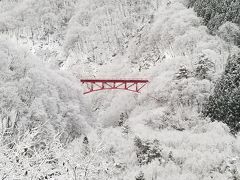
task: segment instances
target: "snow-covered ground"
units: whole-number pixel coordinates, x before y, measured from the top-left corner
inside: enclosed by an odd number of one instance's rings
[[[0,86],[0,178],[10,180],[18,179],[25,180],[31,179],[36,180],[48,179],[67,180],[89,179],[104,180],[110,179],[123,180],[214,180],[240,179],[240,138],[238,134],[232,135],[228,126],[221,122],[213,121],[202,115],[205,103],[212,92],[216,82],[223,72],[229,56],[240,52],[237,47],[215,35],[212,35],[192,8],[187,8],[188,0],[174,0],[170,1],[160,0],[72,0],[19,0],[13,1],[1,0],[0,5]],[[80,78],[144,78],[151,82],[138,94],[117,90],[96,92],[83,96],[83,87],[80,83]],[[204,71],[198,70],[204,67]]]

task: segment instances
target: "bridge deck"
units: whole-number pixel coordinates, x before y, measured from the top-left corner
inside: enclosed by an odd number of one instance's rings
[[[115,83],[113,82],[118,83],[145,83],[149,82],[148,80],[136,79],[81,79],[81,82],[84,82],[82,83],[87,82],[93,83],[96,82],[101,82],[105,83],[108,82]]]

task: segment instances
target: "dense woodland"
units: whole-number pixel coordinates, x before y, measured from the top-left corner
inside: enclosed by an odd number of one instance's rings
[[[216,33],[220,30],[221,32],[221,26],[225,24],[225,26],[222,26],[226,28],[228,24],[226,24],[226,22],[230,22],[235,23],[235,25],[239,27],[240,25],[240,2],[237,0],[190,0],[189,5],[189,7],[194,7],[194,9],[197,13],[197,15],[203,18],[204,22],[205,25],[209,28],[211,32]],[[239,41],[236,36],[235,38],[236,42],[239,46]],[[234,27],[231,31],[235,31]],[[239,36],[238,32],[234,32]]]
[[[0,0],[0,180],[42,180],[46,179],[59,180],[170,180],[240,180],[240,76],[240,2],[236,0],[57,0]],[[78,80],[85,78],[146,78],[151,82],[143,89],[141,94],[136,94],[125,91],[102,91],[83,96],[83,87]]]

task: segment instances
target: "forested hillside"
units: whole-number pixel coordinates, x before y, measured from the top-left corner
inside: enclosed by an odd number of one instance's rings
[[[240,1],[236,0],[190,0],[188,5],[191,7],[194,7],[194,9],[197,13],[197,15],[203,18],[204,23],[210,30],[213,34],[218,34],[223,37],[226,41],[237,44],[239,47],[240,45]],[[229,40],[229,34],[233,37]]]
[[[68,180],[106,180],[110,179],[123,180],[236,180],[240,179],[240,131],[239,72],[240,5],[238,1],[219,0],[213,1],[191,0],[42,0],[0,0],[0,7],[0,178],[4,180],[25,179],[41,180],[45,179]],[[151,82],[143,88],[141,94],[124,91],[104,91],[83,95],[83,87],[80,78],[146,78]]]

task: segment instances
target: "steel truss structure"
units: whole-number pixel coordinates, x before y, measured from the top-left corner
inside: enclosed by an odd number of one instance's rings
[[[128,79],[127,80],[121,79],[116,80],[110,79],[81,79],[81,82],[86,85],[86,89],[84,93],[85,94],[86,94],[97,91],[106,90],[116,90],[116,89],[132,91],[133,92],[140,93],[140,90],[149,82],[148,80],[144,80]]]

